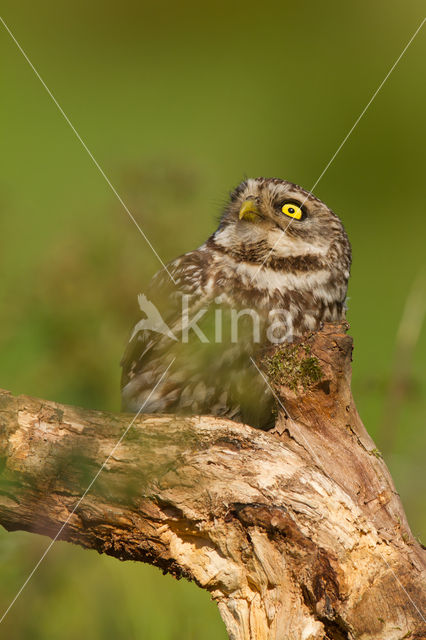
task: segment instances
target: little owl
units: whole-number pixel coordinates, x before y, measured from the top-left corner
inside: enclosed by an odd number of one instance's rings
[[[336,322],[344,320],[346,294],[351,262],[350,244],[340,219],[319,199],[291,182],[278,179],[257,178],[244,181],[231,194],[216,231],[198,248],[177,258],[154,276],[146,296],[160,321],[149,329],[144,321],[136,325],[122,360],[122,393],[123,411],[138,412],[142,406],[144,413],[180,413],[220,415],[266,429],[273,424],[274,403],[270,389],[252,363],[257,354],[271,343],[290,341],[318,328],[321,322]],[[160,384],[156,385],[169,364],[169,369]]]

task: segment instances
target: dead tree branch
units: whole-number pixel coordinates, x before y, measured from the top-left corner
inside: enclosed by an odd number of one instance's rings
[[[298,375],[312,362],[321,367],[317,382],[306,384],[278,365],[285,353],[266,357],[264,363],[283,405],[273,432],[264,432],[220,418],[149,415],[139,416],[63,530],[59,538],[120,558],[148,562],[178,577],[185,576],[209,591],[217,603],[232,640],[424,639],[424,552],[412,535],[387,468],[359,419],[350,391],[350,365],[352,344],[343,327],[328,325],[291,351]],[[86,410],[6,392],[0,393],[0,523],[9,531],[20,529],[55,536],[128,425],[131,416]]]

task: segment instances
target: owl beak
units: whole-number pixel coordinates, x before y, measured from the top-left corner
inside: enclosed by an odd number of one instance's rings
[[[249,199],[244,202],[241,207],[239,213],[239,220],[245,220],[249,222],[255,222],[262,217],[260,213],[259,209],[255,201]]]

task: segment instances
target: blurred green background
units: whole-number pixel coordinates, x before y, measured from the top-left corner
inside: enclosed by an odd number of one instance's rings
[[[280,176],[310,188],[421,21],[423,5],[420,1],[333,2],[195,3],[99,2],[38,2],[3,0],[1,14],[165,262],[201,244],[211,231],[229,190],[245,176]],[[160,265],[3,27],[0,24],[1,79],[0,263],[2,268],[0,319],[0,385],[9,390],[93,408],[119,410],[119,361],[137,310],[136,296]],[[424,211],[425,130],[424,123],[426,28],[420,33],[314,192],[342,217],[354,248],[348,317],[354,339],[353,390],[361,416],[388,462],[415,535],[425,535],[424,484],[426,330],[405,344],[411,326],[423,320],[426,217]],[[208,595],[185,581],[177,582],[148,566],[121,562],[57,542],[3,623],[2,637],[31,639],[128,638],[204,640],[225,638],[224,626]],[[47,546],[48,540],[37,535],[0,533],[0,605],[3,612]]]

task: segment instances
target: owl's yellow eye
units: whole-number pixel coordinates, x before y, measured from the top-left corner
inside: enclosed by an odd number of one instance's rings
[[[297,220],[301,220],[303,213],[302,208],[297,205],[293,203],[287,203],[282,206],[282,212],[286,215]]]

